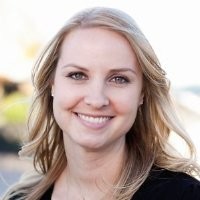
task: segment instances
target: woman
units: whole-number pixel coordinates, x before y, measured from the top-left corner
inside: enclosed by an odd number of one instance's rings
[[[35,99],[29,121],[29,135],[28,142],[22,149],[19,155],[33,158],[33,162],[36,172],[26,177],[19,183],[10,189],[3,199],[24,199],[28,200],[51,199],[56,200],[77,199],[115,199],[120,200],[159,199],[200,199],[200,182],[192,176],[200,176],[200,167],[193,161],[194,151],[194,146],[187,136],[176,115],[169,94],[169,83],[150,44],[130,16],[116,9],[98,7],[84,10],[72,17],[58,33],[41,56],[36,64],[33,77],[35,89]],[[191,158],[185,158],[179,155],[167,141],[172,131],[185,141],[190,151]]]

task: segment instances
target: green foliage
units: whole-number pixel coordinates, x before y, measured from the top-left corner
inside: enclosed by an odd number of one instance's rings
[[[1,124],[3,121],[3,124],[12,124],[25,123],[25,120],[26,122],[29,106],[29,102],[28,97],[19,92],[15,92],[3,98],[0,102],[0,116]]]

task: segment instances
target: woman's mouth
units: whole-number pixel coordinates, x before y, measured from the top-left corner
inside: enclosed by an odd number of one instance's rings
[[[114,117],[108,116],[94,116],[78,113],[76,113],[76,114],[84,125],[88,126],[92,128],[101,128],[107,124],[107,122],[108,122]]]

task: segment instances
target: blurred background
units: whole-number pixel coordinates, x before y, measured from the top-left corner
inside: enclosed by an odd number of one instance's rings
[[[24,171],[30,169],[31,165],[26,161],[19,160],[17,153],[21,147],[23,138],[26,134],[26,122],[33,89],[31,83],[31,70],[39,54],[47,43],[71,15],[83,8],[95,6],[107,6],[121,9],[129,13],[136,21],[152,45],[163,67],[166,71],[168,77],[171,81],[171,93],[173,94],[179,115],[195,144],[197,148],[198,156],[199,161],[200,149],[199,143],[200,139],[200,78],[199,74],[200,62],[199,56],[200,38],[200,16],[198,0],[170,0],[166,1],[152,0],[142,0],[138,1],[134,0],[101,0],[97,1],[87,0],[82,1],[56,0],[0,0],[0,53],[1,57],[0,62],[0,196],[6,189],[10,185],[15,182]],[[186,153],[183,144],[174,137],[170,140],[181,152]]]

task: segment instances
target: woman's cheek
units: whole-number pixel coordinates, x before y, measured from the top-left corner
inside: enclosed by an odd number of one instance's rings
[[[81,90],[77,89],[79,90],[72,88],[66,88],[64,89],[62,90],[64,91],[60,91],[56,99],[56,102],[55,103],[59,105],[63,108],[68,109],[75,106],[76,105],[80,102],[83,97],[82,96]]]

